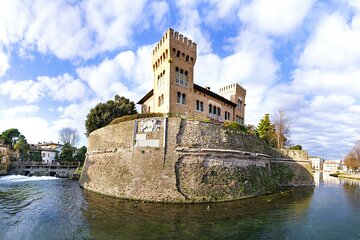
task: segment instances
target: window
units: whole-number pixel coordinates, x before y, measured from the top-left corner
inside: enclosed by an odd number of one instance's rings
[[[213,106],[213,114],[216,115],[217,111],[217,110],[216,106]]]
[[[227,114],[228,114],[227,120],[230,120],[231,116],[229,111]]]
[[[159,95],[158,100],[158,108],[161,104],[161,97]]]
[[[238,107],[241,111],[242,108],[243,102],[241,98],[239,98],[238,101]]]
[[[178,59],[180,56],[180,51],[178,49],[176,56]]]
[[[209,114],[213,113],[212,112],[212,104],[209,104]]]
[[[164,103],[164,94],[162,94],[161,97],[161,105],[165,104]]]
[[[225,120],[228,120],[227,115],[228,117],[227,112],[227,111],[225,111]]]
[[[182,94],[182,104],[185,105],[186,105],[186,94]]]
[[[186,62],[189,62],[189,57],[190,56],[186,55]]]
[[[188,85],[187,78],[187,74],[188,74],[186,70],[185,73],[183,69],[179,69],[177,66],[175,69],[176,81],[176,83],[182,86],[188,87],[186,86]]]
[[[220,108],[217,108],[217,115],[220,116],[221,115],[221,111]]]
[[[177,67],[175,68],[176,82],[178,84],[180,84],[180,77],[179,68]]]
[[[203,112],[204,110],[203,102],[201,100],[200,105],[200,111]]]
[[[200,111],[200,104],[199,100],[196,100],[196,110],[199,111]]]
[[[149,105],[148,110],[149,113],[151,109]]]
[[[180,103],[182,102],[181,97],[182,99],[182,96],[180,92],[178,92],[177,95],[177,103],[181,104]]]

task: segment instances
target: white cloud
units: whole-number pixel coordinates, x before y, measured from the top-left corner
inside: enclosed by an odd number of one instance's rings
[[[111,99],[116,95],[120,95],[135,100],[140,98],[146,92],[152,89],[153,83],[151,64],[151,60],[152,46],[143,46],[138,49],[136,53],[132,51],[127,51],[119,53],[114,59],[106,59],[97,66],[83,67],[78,67],[77,72],[80,78],[87,82],[97,97],[104,101]]]
[[[10,67],[8,57],[0,48],[0,77],[4,75],[5,75],[5,74]]]
[[[86,86],[80,80],[76,79],[66,73],[65,74],[55,77],[42,76],[38,77],[36,81],[30,80],[17,81],[11,80],[5,82],[0,85],[0,94],[9,96],[13,100],[25,100],[30,103],[31,102],[35,102],[40,100],[44,97],[48,97],[57,100],[65,100],[72,101],[86,98]]]
[[[0,111],[0,116],[3,118],[12,118],[18,116],[23,116],[31,114],[33,114],[39,111],[39,107],[36,105],[28,105],[26,106],[18,106],[10,108],[2,109]]]
[[[149,7],[147,1],[136,1],[126,0],[119,2],[108,0],[93,0],[74,3],[65,0],[55,1],[37,0],[30,2],[23,0],[16,0],[12,1],[0,1],[0,43],[6,47],[19,46],[22,54],[28,56],[26,52],[36,50],[42,53],[51,53],[62,59],[84,58],[86,59],[91,58],[100,53],[115,50],[132,44],[132,38],[135,28],[138,32],[145,29],[149,25],[144,24],[149,18],[154,18],[154,24],[165,22],[164,17],[168,11],[167,3],[163,1],[152,2]],[[46,6],[46,11],[44,11],[44,6]]]
[[[303,20],[312,6],[314,0],[271,0],[273,1],[265,0],[255,0],[250,2],[240,9],[239,14],[240,19],[253,27],[257,30],[261,32],[268,33],[276,35],[286,34],[292,31],[301,24]]]
[[[320,22],[306,46],[306,47],[300,59],[300,64],[303,68],[318,69],[316,68],[336,70],[358,69],[360,66],[360,27],[356,26],[353,26],[354,20],[352,23],[348,24],[346,19],[342,16],[334,14],[326,17]]]

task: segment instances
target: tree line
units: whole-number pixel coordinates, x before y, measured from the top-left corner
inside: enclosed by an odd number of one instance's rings
[[[4,131],[0,134],[0,143],[7,145],[12,150],[16,151],[19,155],[19,160],[26,161],[42,161],[42,157],[39,151],[32,149],[25,136],[19,132],[19,130],[15,128],[11,128]],[[60,141],[63,145],[60,154],[56,153],[55,160],[60,161],[77,161],[82,162],[85,160],[85,156],[87,149],[84,145],[78,149],[76,147],[80,140],[80,136],[77,130],[72,128],[64,128],[59,131],[59,137]]]

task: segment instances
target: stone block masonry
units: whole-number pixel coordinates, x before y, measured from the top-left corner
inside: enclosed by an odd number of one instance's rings
[[[159,202],[208,202],[232,200],[272,193],[283,187],[306,185],[313,185],[313,180],[309,161],[297,161],[286,158],[275,150],[270,148],[255,136],[225,128],[219,125],[177,118],[151,118],[130,121],[104,127],[93,132],[89,135],[88,152],[80,180],[80,184],[86,189],[107,195],[121,198],[139,200]]]

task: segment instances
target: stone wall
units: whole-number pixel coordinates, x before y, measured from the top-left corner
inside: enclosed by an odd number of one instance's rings
[[[108,126],[97,130],[90,134],[89,139],[87,156],[79,183],[85,188],[99,193],[122,198],[162,202],[200,202],[232,200],[271,193],[284,186],[311,185],[313,181],[311,174],[307,175],[300,170],[308,171],[294,160],[287,159],[277,160],[272,157],[283,157],[280,153],[266,146],[257,137],[227,129],[215,124],[186,120],[178,118],[154,118],[148,119],[135,120]],[[157,126],[152,127],[151,122]]]

